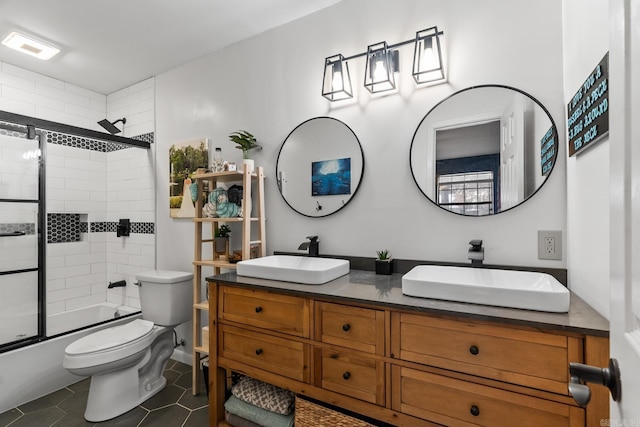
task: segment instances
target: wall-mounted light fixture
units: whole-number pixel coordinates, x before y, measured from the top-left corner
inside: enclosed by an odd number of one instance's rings
[[[418,32],[415,38],[390,45],[385,41],[368,46],[367,51],[350,56],[345,58],[341,53],[325,59],[322,95],[331,101],[348,99],[353,97],[352,87],[349,74],[348,61],[361,57],[366,56],[364,85],[372,94],[396,89],[395,73],[399,72],[399,52],[396,48],[414,42],[413,76],[417,84],[430,83],[445,79],[440,38],[444,34],[435,26]]]
[[[366,60],[364,85],[366,89],[373,93],[388,91],[396,88],[395,79],[395,73],[399,71],[399,55],[397,50],[389,50],[387,43],[383,42],[368,46]]]
[[[439,35],[436,26],[431,28],[417,32],[415,42],[413,64],[413,71],[412,73],[417,84],[427,83],[439,80],[444,79],[444,71],[442,63],[442,54]]]
[[[325,59],[325,67],[323,81],[323,91],[322,95],[331,101],[336,101],[353,97],[348,64],[342,54],[339,54]]]

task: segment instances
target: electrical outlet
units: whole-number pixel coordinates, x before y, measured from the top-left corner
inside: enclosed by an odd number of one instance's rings
[[[555,230],[538,230],[538,259],[551,260],[562,260],[562,232]]]

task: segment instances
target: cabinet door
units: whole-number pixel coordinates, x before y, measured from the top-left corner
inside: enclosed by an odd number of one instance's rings
[[[361,351],[380,355],[384,355],[384,311],[323,302],[318,302],[316,306],[316,324],[319,329],[317,335],[322,342],[341,346]]]
[[[219,316],[226,320],[288,334],[308,338],[309,334],[309,301],[304,298],[276,294],[274,293],[223,286],[220,290],[219,301]]]
[[[225,325],[221,325],[219,329],[219,348],[218,353],[220,357],[235,361],[299,381],[310,382],[310,376],[307,363],[309,359],[309,349],[308,345],[294,341]]]
[[[566,395],[567,390],[569,362],[582,362],[582,341],[578,338],[487,324],[407,314],[402,314],[396,318],[399,323],[399,336],[393,346],[393,351],[400,359],[462,372]]]
[[[321,388],[343,394],[375,404],[384,405],[385,377],[384,362],[365,356],[326,349],[316,349],[316,357],[321,357]]]
[[[522,427],[576,427],[585,425],[585,414],[582,408],[550,401],[442,376],[399,366],[393,366],[392,378],[394,399],[392,405],[394,410],[449,426],[493,426],[502,427],[508,425]]]

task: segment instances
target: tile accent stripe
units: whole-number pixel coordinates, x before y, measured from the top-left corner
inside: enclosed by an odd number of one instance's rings
[[[115,233],[117,222],[93,222],[89,223],[81,221],[80,214],[56,213],[49,213],[47,216],[47,243],[64,243],[81,241],[81,235],[88,232],[97,233],[108,232]],[[155,224],[147,222],[131,222],[131,233],[138,234],[155,234]],[[33,230],[30,234],[35,233],[35,225],[31,224]],[[0,224],[0,232],[3,226],[8,224]]]
[[[36,227],[34,223],[0,223],[0,233],[12,233],[17,231],[19,232],[23,232],[27,235],[34,235]]]
[[[155,234],[155,223],[147,222],[131,222],[130,225],[131,229],[131,233],[142,234]],[[115,233],[117,230],[117,222],[92,222],[90,228],[92,232],[111,232]]]

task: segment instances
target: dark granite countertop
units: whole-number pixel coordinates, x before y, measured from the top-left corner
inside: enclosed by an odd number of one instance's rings
[[[609,337],[609,322],[575,294],[571,293],[569,313],[551,313],[454,302],[408,296],[402,294],[402,274],[378,275],[371,271],[357,270],[352,269],[349,274],[322,285],[310,285],[277,281],[240,276],[233,272],[207,277],[207,280],[257,289],[269,288],[288,294],[310,297],[315,297],[342,302],[372,303],[376,305],[405,310],[435,314],[450,315],[459,317],[570,332],[603,337]]]

